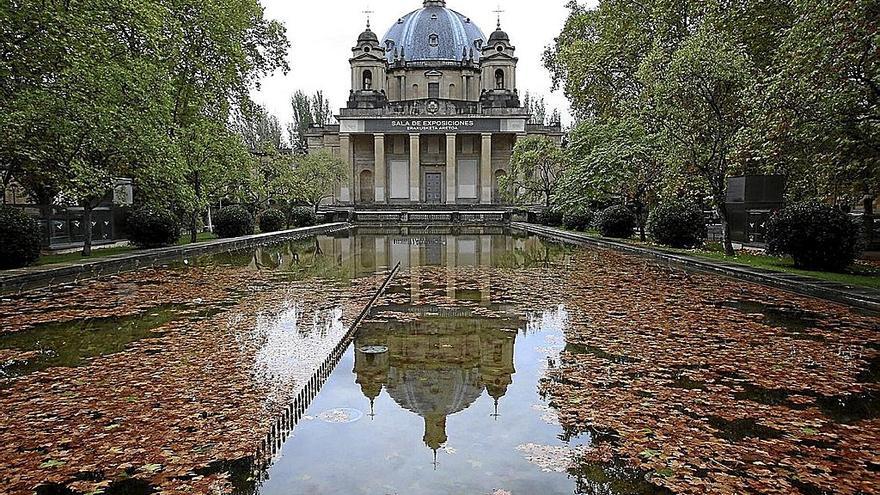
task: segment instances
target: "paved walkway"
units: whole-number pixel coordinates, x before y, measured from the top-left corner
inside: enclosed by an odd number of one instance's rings
[[[704,259],[693,256],[666,252],[610,239],[590,236],[586,234],[566,231],[561,229],[526,223],[515,222],[510,225],[515,228],[572,244],[596,246],[652,258],[673,263],[697,270],[714,273],[778,288],[797,293],[829,300],[872,311],[880,312],[880,291],[869,288],[848,285],[840,283],[822,280],[802,275],[778,272],[731,263]]]
[[[176,260],[181,260],[212,253],[245,249],[259,245],[286,241],[351,228],[348,223],[332,223],[271,233],[265,233],[229,239],[217,239],[185,245],[143,250],[74,262],[7,270],[0,272],[0,294],[19,293],[25,291],[130,271]]]

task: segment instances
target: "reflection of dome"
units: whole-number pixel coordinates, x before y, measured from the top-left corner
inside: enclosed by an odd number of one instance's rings
[[[470,313],[466,315],[429,316],[429,312],[416,321],[405,324],[367,323],[362,325],[355,339],[355,364],[356,380],[365,395],[372,402],[380,394],[383,386],[390,397],[400,406],[424,418],[425,428],[423,439],[426,445],[435,451],[447,441],[446,428],[446,417],[469,408],[486,389],[497,405],[498,399],[504,395],[514,372],[513,353],[516,334],[503,329],[520,325],[507,320],[475,317]],[[362,351],[365,346],[385,346],[389,351],[375,356]]]
[[[386,388],[389,394],[400,406],[421,416],[436,414],[449,415],[459,412],[470,406],[483,392],[479,369],[446,368],[442,369],[406,369],[402,370],[392,367],[389,371]]]
[[[474,60],[479,60],[480,49],[486,40],[480,28],[467,17],[446,7],[446,1],[425,0],[423,8],[407,14],[398,20],[388,31],[384,37],[389,62],[393,62],[397,55],[407,61],[461,61],[473,54]]]

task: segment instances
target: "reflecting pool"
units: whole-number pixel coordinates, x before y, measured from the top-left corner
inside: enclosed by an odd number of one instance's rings
[[[0,299],[0,492],[54,494],[182,492],[255,494],[565,494],[838,493],[852,495],[875,492],[880,483],[880,383],[880,318],[840,305],[718,276],[693,272],[613,251],[567,246],[501,228],[435,227],[365,228],[215,255]],[[400,269],[352,336],[350,327],[398,262]]]
[[[515,271],[533,268],[560,268],[571,262],[572,248],[534,238],[495,234],[448,234],[411,232],[361,232],[349,238],[319,238],[314,249],[338,259],[351,259],[351,273],[370,272],[401,262],[402,271],[359,329],[350,347],[254,489],[261,494],[312,493],[395,493],[418,494],[475,493],[664,493],[645,481],[644,474],[629,469],[578,462],[579,449],[592,443],[589,432],[579,436],[562,428],[552,406],[539,390],[539,382],[566,347],[563,331],[569,320],[565,305],[547,301],[541,308],[514,308],[507,295]],[[268,260],[296,259],[291,253],[261,257]]]

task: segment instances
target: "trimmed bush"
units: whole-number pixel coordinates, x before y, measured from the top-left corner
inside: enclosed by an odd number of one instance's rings
[[[599,231],[602,236],[617,238],[631,238],[637,223],[636,215],[628,208],[622,205],[615,205],[607,208],[598,214],[595,220],[595,226]]]
[[[295,228],[312,226],[317,223],[317,216],[313,208],[305,206],[299,206],[291,208],[288,221],[289,225]]]
[[[178,242],[180,235],[180,227],[177,217],[172,213],[166,210],[150,208],[141,208],[131,213],[127,221],[127,228],[130,241],[137,246],[143,248],[153,248],[173,245]]]
[[[582,207],[577,207],[565,212],[563,216],[563,225],[567,228],[581,231],[585,231],[591,226],[594,215],[588,208]]]
[[[244,236],[253,234],[255,228],[253,215],[243,206],[239,205],[233,205],[221,209],[215,216],[213,220],[215,232],[220,238],[228,238]]]
[[[773,214],[769,221],[767,230],[768,252],[777,255],[790,255],[798,268],[827,271],[841,271],[848,267],[858,256],[862,247],[861,228],[856,222],[843,212],[824,204],[807,202],[790,206]]]
[[[551,206],[551,207],[543,209],[538,216],[539,223],[546,226],[557,227],[563,225],[563,212],[558,206]]]
[[[268,209],[264,211],[259,215],[258,222],[260,230],[265,233],[283,230],[286,224],[286,219],[284,214],[281,210],[274,209]]]
[[[42,245],[42,237],[39,223],[25,214],[21,209],[4,206],[0,206],[0,269],[15,268],[27,266],[38,260]]]
[[[707,235],[706,223],[702,210],[694,203],[687,201],[671,201],[662,203],[650,212],[647,223],[647,227],[655,241],[661,244],[676,248],[692,248],[702,245]]]

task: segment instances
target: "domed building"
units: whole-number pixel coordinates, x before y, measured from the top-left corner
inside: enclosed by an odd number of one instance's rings
[[[381,205],[482,205],[501,204],[497,183],[507,172],[513,146],[519,137],[541,133],[561,143],[562,133],[559,124],[529,124],[530,116],[521,105],[516,81],[517,57],[509,35],[498,26],[488,37],[469,17],[447,7],[445,0],[425,0],[421,8],[397,18],[381,39],[369,26],[358,36],[349,61],[351,68],[351,91],[347,105],[337,117],[339,124],[312,128],[308,136],[309,150],[331,149],[351,165],[351,178],[334,194],[334,204],[346,206]]]

